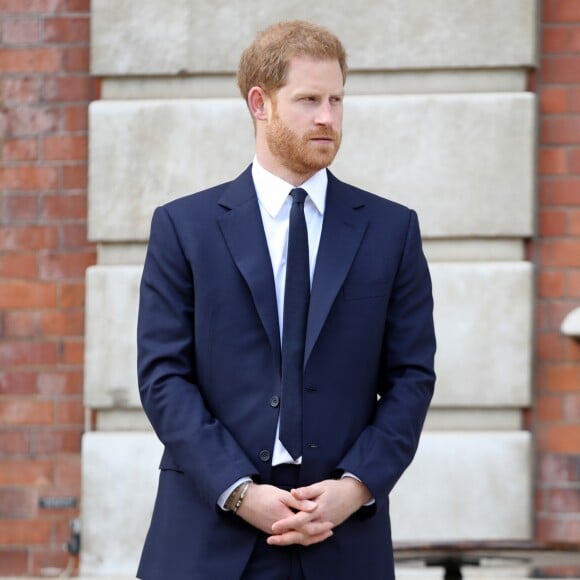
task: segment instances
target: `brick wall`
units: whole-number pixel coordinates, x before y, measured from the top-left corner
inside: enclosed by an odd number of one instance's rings
[[[0,90],[1,163],[0,168],[0,575],[38,573],[42,568],[66,566],[67,556],[61,546],[69,539],[69,521],[79,513],[77,509],[44,509],[39,506],[39,498],[61,496],[80,498],[80,444],[83,427],[82,378],[85,269],[95,262],[95,248],[86,241],[87,111],[93,85],[89,76],[89,0],[0,0],[0,68],[2,75]]]
[[[532,255],[538,269],[535,407],[533,423],[537,448],[536,524],[537,536],[542,539],[580,541],[580,342],[561,335],[559,328],[566,314],[580,305],[580,2],[576,0],[544,0],[541,33],[542,50],[541,65],[535,80],[540,103],[539,198],[539,236],[532,246]]]

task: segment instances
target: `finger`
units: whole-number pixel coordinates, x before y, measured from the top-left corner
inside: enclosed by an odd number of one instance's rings
[[[300,511],[288,517],[279,520],[273,523],[272,530],[275,534],[280,534],[292,530],[297,530],[312,520],[314,516],[312,512],[306,512]]]
[[[281,499],[281,500],[286,506],[294,510],[302,512],[313,512],[317,506],[316,502],[311,501],[308,499],[303,499],[295,497],[293,494],[289,493]]]
[[[321,542],[327,539],[333,535],[333,533],[330,529],[326,531],[313,536],[301,533],[297,531],[293,531],[282,534],[269,536],[267,539],[267,544],[278,546],[286,546],[294,544],[298,544],[306,546]]]
[[[309,486],[293,489],[291,491],[292,496],[300,500],[312,500],[318,497],[322,492],[321,486],[317,483]]]

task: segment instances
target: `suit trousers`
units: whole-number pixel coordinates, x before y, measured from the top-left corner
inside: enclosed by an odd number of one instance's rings
[[[300,551],[305,548],[297,545],[285,546],[270,546],[266,541],[268,535],[261,533],[258,538],[250,559],[240,580],[305,580],[300,563]],[[296,465],[283,464],[272,468],[272,485],[288,490],[297,486],[300,466]]]

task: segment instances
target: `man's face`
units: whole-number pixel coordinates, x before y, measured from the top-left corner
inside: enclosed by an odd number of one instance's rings
[[[342,133],[343,97],[343,79],[341,70],[337,61],[329,60],[314,60],[304,57],[296,57],[290,61],[287,82],[271,99],[271,109],[265,132],[266,143],[273,162],[279,166],[282,173],[289,173],[294,177],[293,181],[303,181],[319,170],[330,165],[339,149]]]

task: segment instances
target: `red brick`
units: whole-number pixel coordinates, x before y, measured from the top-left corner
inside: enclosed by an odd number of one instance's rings
[[[88,267],[94,265],[96,261],[96,253],[93,251],[89,252],[52,253],[39,257],[39,266],[40,274],[42,279],[55,279],[78,278],[83,278]]]
[[[568,215],[568,234],[575,236],[580,237],[580,209],[578,210],[569,210]],[[580,190],[579,193],[580,196]]]
[[[0,68],[4,73],[17,72],[56,72],[60,70],[62,65],[62,50],[55,48],[42,47],[44,48],[8,48],[0,49]]]
[[[30,446],[29,451],[32,456],[51,455],[63,453],[74,454],[80,454],[83,429],[79,427],[71,429],[56,430],[52,427],[48,429],[37,428],[33,430],[30,435]]]
[[[540,453],[538,459],[538,481],[546,484],[550,486],[580,481],[580,456],[576,455],[564,455],[544,454]]]
[[[545,144],[575,144],[580,143],[580,117],[565,116],[559,117],[548,117],[543,119],[541,125],[541,142]]]
[[[543,114],[555,114],[568,112],[568,89],[565,87],[546,87],[541,89],[539,93],[540,111]]]
[[[63,364],[72,365],[82,365],[84,361],[84,340],[67,340],[63,345],[62,362]]]
[[[88,245],[87,238],[87,228],[86,223],[63,225],[61,228],[60,244],[63,249],[77,249]]]
[[[52,483],[53,471],[53,464],[51,461],[27,460],[22,461],[12,460],[6,460],[0,461],[0,485],[8,486],[13,485],[33,485],[37,486],[46,485]]]
[[[8,134],[15,136],[23,136],[27,135],[36,136],[39,134],[51,133],[58,129],[60,116],[58,110],[53,108],[40,106],[22,107],[10,109],[7,116],[8,124]]]
[[[85,299],[85,283],[84,282],[78,282],[64,283],[60,285],[60,293],[58,305],[61,308],[71,308],[84,307]]]
[[[542,266],[565,267],[580,267],[580,240],[566,239],[561,240],[553,240],[547,241],[541,246]]]
[[[567,292],[569,296],[574,297],[580,297],[580,272],[568,271],[567,274]]]
[[[64,457],[59,457],[55,463],[55,476],[54,481],[56,486],[68,486],[80,489],[81,477],[81,462],[80,457],[72,455],[66,458]]]
[[[575,174],[580,174],[580,147],[578,148],[574,148],[569,151],[569,155],[568,162],[569,172]],[[580,192],[577,192],[578,197],[580,197]]]
[[[566,149],[562,148],[541,148],[539,156],[540,175],[550,175],[565,174],[567,170],[567,162]]]
[[[35,511],[35,496],[30,488],[0,487],[0,519],[17,518],[28,518],[33,516]]]
[[[561,27],[551,27],[545,26],[542,32],[542,48],[545,53],[560,53],[567,52],[569,48],[570,38],[570,29]]]
[[[536,414],[535,421],[550,422],[559,421],[562,417],[562,398],[559,396],[547,395],[537,396],[535,404]]]
[[[56,220],[60,221],[71,220],[86,220],[87,216],[87,199],[86,195],[67,195],[62,194],[58,195],[48,195],[43,198],[42,218],[46,220]],[[82,169],[86,175],[87,168],[84,164],[82,167],[73,166],[74,169]]]
[[[580,52],[580,28],[575,28],[577,29],[571,29],[570,46],[570,50],[573,52]]]
[[[41,317],[41,333],[45,336],[82,336],[84,331],[84,311],[60,311],[57,310],[44,312]]]
[[[72,425],[80,427],[84,426],[84,407],[81,399],[76,401],[60,401],[57,405],[57,418],[56,420],[59,425]]]
[[[543,82],[553,84],[559,84],[576,83],[580,82],[580,56],[558,56],[556,57],[546,57],[542,59],[541,66],[541,77]]]
[[[0,251],[12,251],[37,249],[52,249],[57,246],[58,238],[58,229],[54,226],[49,227],[45,226],[16,226],[12,227],[0,227]]]
[[[565,338],[558,332],[553,332],[551,333],[545,332],[539,334],[537,340],[537,354],[538,358],[544,361],[562,361],[565,357]]]
[[[67,6],[67,11],[72,12],[90,12],[91,0],[67,0],[66,8]]]
[[[69,557],[66,551],[62,547],[70,538],[70,534],[61,540],[58,547],[47,546],[40,549],[36,549],[30,552],[32,567],[31,573],[37,576],[47,576],[46,570],[64,570],[67,565]],[[66,521],[71,520],[74,515],[69,509],[66,513],[70,514]],[[61,510],[57,513],[63,513]]]
[[[88,153],[88,141],[86,136],[57,135],[59,136],[48,136],[44,138],[43,145],[43,158],[49,160],[62,160],[66,161],[77,160],[83,160],[87,159]]]
[[[78,106],[67,106],[63,109],[64,115],[64,126],[65,130],[74,132],[87,131],[88,129],[88,109],[86,105]]]
[[[547,518],[538,518],[537,525],[536,536],[541,540],[562,541],[567,543],[580,540],[580,520],[565,519],[555,518],[551,519]],[[563,577],[559,575],[556,577]]]
[[[90,70],[90,53],[88,47],[80,46],[64,48],[64,70],[68,72],[83,72],[88,73]]]
[[[563,398],[563,402],[564,420],[569,423],[580,424],[580,391],[565,394]]]
[[[568,22],[574,24],[578,24],[580,21],[580,5],[577,0],[549,0],[544,2],[545,9],[544,14],[545,20],[551,22]]]
[[[11,13],[43,13],[58,12],[64,8],[64,0],[0,0],[0,12]]]
[[[569,100],[570,112],[580,112],[580,87],[570,87],[569,92]]]
[[[57,360],[57,349],[55,343],[16,343],[4,342],[0,344],[0,365],[5,366],[45,365],[55,364]]]
[[[50,543],[51,525],[50,521],[37,519],[38,520],[0,520],[0,545],[9,546],[15,546],[22,545],[26,546],[37,545],[44,545]]]
[[[57,43],[69,43],[88,42],[90,33],[89,18],[83,16],[67,17],[60,17],[48,18],[44,20],[44,40]]]
[[[25,77],[19,76],[13,78],[7,77],[3,79],[1,89],[2,101],[7,105],[14,104],[21,106],[39,102],[42,88],[41,80],[36,77]]]
[[[570,178],[555,181],[551,184],[552,200],[554,205],[575,205],[580,206],[580,178]]]
[[[28,571],[28,552],[23,550],[8,550],[5,548],[0,548],[0,576],[25,576]]]
[[[3,199],[1,216],[7,221],[4,223],[28,222],[35,220],[38,215],[38,195],[28,195],[18,194],[16,195],[5,195]]]
[[[62,186],[64,190],[86,190],[88,183],[88,172],[87,167],[84,163],[83,165],[69,166],[63,167],[62,182],[63,180]],[[86,211],[85,216],[86,218]]]
[[[53,283],[33,281],[7,281],[2,283],[2,290],[0,293],[0,308],[48,308],[56,306],[56,288]]]
[[[546,237],[561,236],[566,233],[567,216],[565,212],[561,210],[545,209],[540,209],[540,224],[539,228],[541,237]]]
[[[555,453],[576,454],[580,453],[580,425],[566,424],[556,425],[540,425],[537,431],[538,436],[537,439],[539,445],[542,450],[549,451]]]
[[[34,312],[16,310],[14,311],[7,311],[4,316],[4,338],[30,338],[36,336],[38,331],[37,316]]]
[[[0,431],[0,459],[16,456],[21,456],[28,453],[28,441],[24,432],[20,430],[17,431],[13,430],[9,431],[4,429]]]
[[[20,399],[16,400],[0,401],[0,423],[7,425],[34,425],[53,424],[55,414],[54,403],[51,401],[37,401],[29,399]]]
[[[0,371],[0,395],[12,394],[13,395],[21,395],[34,394],[36,390],[36,374],[31,372],[14,372]]]
[[[57,187],[58,181],[58,172],[56,168],[50,167],[44,167],[23,166],[16,168],[0,168],[0,188],[16,191],[32,190],[53,189]]]
[[[38,159],[38,143],[36,139],[29,138],[27,139],[6,139],[2,144],[2,159],[5,161],[30,161]]]
[[[0,256],[0,278],[33,279],[37,277],[38,270],[37,265],[37,258],[36,254],[27,254],[18,253]]]
[[[66,76],[64,77],[57,77],[49,79],[45,82],[44,89],[44,97],[47,102],[87,102],[91,97],[91,84],[89,76]]]
[[[40,21],[36,18],[6,18],[2,23],[2,41],[4,45],[17,44],[29,44],[38,42],[40,38]]]
[[[544,271],[539,271],[538,280],[538,291],[540,297],[559,297],[563,295],[564,291],[566,278],[564,272],[560,271]]]

